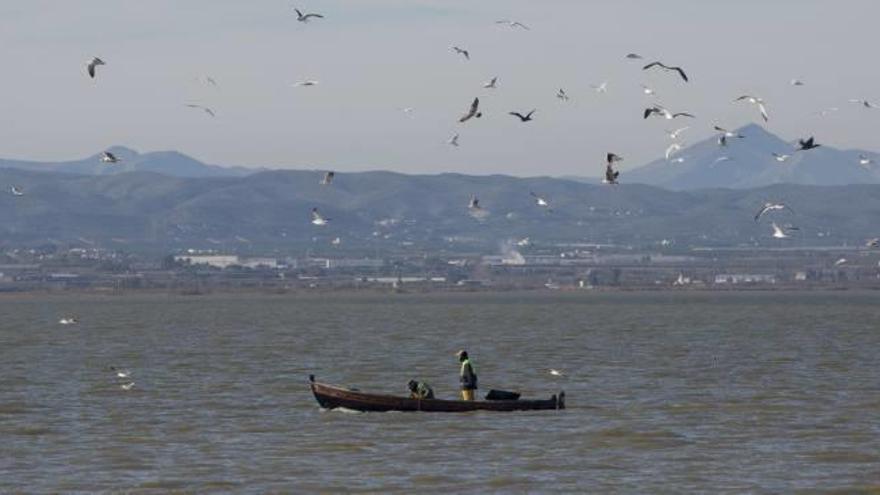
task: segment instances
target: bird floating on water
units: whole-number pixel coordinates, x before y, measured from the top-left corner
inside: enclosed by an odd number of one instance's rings
[[[550,369],[548,370],[549,374],[550,374],[557,377],[565,377],[565,374],[562,372],[558,370],[554,369]]]
[[[305,14],[297,8],[294,8],[294,10],[297,15],[297,21],[307,23],[314,18],[323,19],[324,17],[323,15],[315,13],[307,13]]]
[[[101,59],[97,57],[93,57],[86,65],[88,74],[93,80],[96,76],[96,70],[97,66],[102,65],[106,65],[106,63]]]
[[[482,112],[479,112],[479,99],[478,97],[473,100],[470,106],[468,112],[462,116],[458,121],[462,123],[472,118],[479,118],[482,116]]]
[[[688,82],[689,80],[686,74],[682,68],[677,66],[668,66],[661,62],[655,61],[644,66],[642,70],[647,70],[653,68],[659,68],[664,70],[668,72],[677,72],[684,81]]]
[[[125,391],[129,391],[132,390],[135,384],[134,382],[129,382],[120,385],[120,388]]]
[[[74,325],[78,323],[78,320],[74,317],[64,317],[60,319],[58,323],[61,325]]]

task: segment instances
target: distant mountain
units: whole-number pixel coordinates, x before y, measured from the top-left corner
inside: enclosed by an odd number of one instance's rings
[[[0,168],[11,168],[35,171],[46,171],[88,175],[111,175],[129,172],[153,172],[175,177],[240,177],[259,171],[255,169],[240,167],[226,167],[205,164],[184,154],[174,151],[163,151],[143,153],[121,146],[115,146],[107,149],[119,159],[119,163],[109,164],[100,161],[101,152],[81,160],[58,162],[41,162],[5,159],[0,159]]]
[[[736,130],[746,138],[729,138],[727,147],[718,146],[717,135],[680,151],[673,156],[684,158],[682,163],[660,159],[622,174],[622,182],[646,184],[676,190],[690,190],[708,188],[735,188],[740,189],[762,187],[777,184],[824,185],[880,184],[880,157],[877,153],[855,150],[839,150],[824,144],[819,148],[806,152],[794,152],[794,146],[767,131],[759,125],[751,124]],[[865,155],[873,160],[874,164],[866,167],[859,164],[859,155]],[[786,161],[778,163],[772,153],[792,155]],[[821,143],[821,136],[817,136],[817,141]]]
[[[609,243],[637,246],[671,245],[673,249],[686,249],[690,246],[786,246],[863,244],[866,238],[880,236],[880,184],[827,187],[784,185],[745,190],[721,189],[675,192],[641,184],[596,185],[551,178],[517,178],[506,176],[412,175],[384,172],[339,174],[330,186],[319,185],[322,174],[316,171],[264,171],[241,177],[186,178],[143,172],[98,176],[24,171],[0,168],[0,248],[53,244],[97,246],[162,253],[188,248],[232,250],[257,253],[333,253],[388,254],[397,250],[441,252],[498,252],[513,239],[531,238],[532,250],[553,243]],[[752,219],[760,205],[769,200],[785,201],[798,213],[776,212],[770,217],[777,222],[801,227],[793,239],[781,240],[770,238],[769,218],[757,223]],[[467,207],[470,194],[477,194],[487,214],[481,221],[472,217]],[[314,206],[331,219],[328,227],[311,226],[308,213]],[[547,197],[553,211],[537,207],[529,191]],[[17,197],[8,192],[13,184],[25,193]],[[339,236],[341,245],[330,245]]]

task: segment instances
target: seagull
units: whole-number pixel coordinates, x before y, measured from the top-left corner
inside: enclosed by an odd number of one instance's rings
[[[100,161],[104,163],[117,163],[119,160],[114,154],[108,151],[104,151],[101,156]]]
[[[131,374],[130,370],[124,369],[120,369],[110,365],[109,370],[115,372],[115,373],[118,378],[129,378]]]
[[[597,85],[591,84],[590,87],[596,91],[598,93],[605,93],[607,92],[607,88],[608,82],[604,80],[601,84]]]
[[[835,260],[834,266],[839,266],[844,264],[847,263],[848,260],[845,258],[841,258],[836,261]]]
[[[872,164],[873,160],[863,154],[859,154],[859,165],[866,167]]]
[[[464,122],[472,118],[472,117],[479,118],[482,116],[482,113],[478,111],[479,105],[479,101],[478,97],[473,100],[467,113],[460,118],[458,122]]]
[[[78,323],[77,319],[73,317],[64,317],[60,319],[58,323],[61,325],[74,325]]]
[[[457,53],[463,55],[468,61],[469,59],[469,54],[468,50],[460,48],[461,47],[456,46],[452,46],[451,49]]]
[[[850,99],[849,102],[854,103],[860,104],[862,106],[869,109],[874,109],[878,108],[878,106],[867,100],[859,99]]]
[[[814,143],[814,137],[812,136],[807,139],[799,139],[798,144],[798,151],[805,151],[813,149],[821,146],[820,144]]]
[[[300,81],[292,84],[293,87],[306,87],[315,86],[319,84],[319,81],[315,80],[303,80],[305,81]]]
[[[666,149],[665,156],[666,160],[668,161],[673,153],[680,151],[682,147],[680,143],[673,143]]]
[[[647,70],[656,67],[663,69],[667,71],[674,71],[678,73],[685,82],[688,82],[688,78],[687,76],[681,67],[672,66],[668,66],[659,61],[655,61],[644,66],[642,70]]]
[[[525,123],[526,122],[532,121],[532,115],[536,110],[534,109],[530,111],[525,115],[520,114],[522,113],[516,112],[508,112],[510,116],[511,115],[515,116],[519,118],[521,122]]]
[[[93,57],[86,65],[89,76],[93,79],[96,77],[96,67],[100,65],[106,65],[104,61],[97,57]]]
[[[735,132],[726,129],[716,125],[712,127],[717,131],[722,133],[725,137],[738,138],[745,138],[745,136]]]
[[[516,243],[518,247],[525,247],[530,246],[531,242],[529,237],[525,237],[517,241]]]
[[[342,242],[340,237],[335,237],[331,242],[332,245],[337,246],[341,244],[341,242]]]
[[[517,21],[503,20],[498,20],[494,22],[497,24],[503,24],[508,26],[512,28],[520,28],[525,30],[529,30],[529,27],[528,27],[522,23]]]
[[[476,195],[471,195],[468,206],[469,210],[473,211],[477,210],[481,210],[482,208],[479,204],[479,200]]]
[[[635,53],[629,53],[624,57],[631,60],[643,59],[644,58],[640,55]]]
[[[643,118],[646,119],[652,115],[657,115],[665,117],[668,121],[678,117],[685,117],[696,118],[692,114],[684,112],[673,113],[660,105],[656,105],[651,107],[646,108],[643,114]]]
[[[549,202],[544,198],[540,196],[539,196],[533,192],[530,192],[530,194],[535,200],[536,205],[540,207],[544,207],[549,208]]]
[[[556,96],[557,98],[562,101],[568,101],[570,98],[562,87],[557,91]]]
[[[333,171],[327,171],[319,183],[321,185],[330,185],[334,179],[335,177],[335,172]]]
[[[757,213],[754,218],[755,222],[756,222],[765,214],[772,211],[787,209],[793,213],[794,213],[790,207],[783,203],[778,203],[766,202]]]
[[[565,377],[565,374],[562,372],[558,370],[554,369],[550,369],[548,370],[549,374],[550,374],[557,377]]]
[[[779,154],[774,152],[772,154],[774,157],[776,161],[781,163],[786,161],[791,156],[788,154]]]
[[[452,146],[458,147],[459,145],[458,141],[459,137],[459,133],[455,133],[447,142],[448,144]]]
[[[10,191],[13,196],[23,196],[24,194],[23,190],[18,187],[14,185],[10,186]]]
[[[873,239],[869,239],[866,243],[866,247],[868,247],[875,248],[880,247],[880,238],[871,238]]]
[[[488,81],[483,84],[483,88],[488,89],[494,89],[497,87],[496,85],[498,77],[496,76],[494,77],[493,77]]]
[[[772,236],[773,238],[782,239],[788,238],[791,237],[787,234],[774,222],[775,223],[771,223],[771,228],[772,226],[773,232]]]
[[[675,157],[670,160],[671,163],[682,163],[685,161],[685,157]]]
[[[326,226],[331,219],[329,218],[325,218],[319,213],[316,207],[311,209],[311,215],[312,218],[311,223],[317,226]]]
[[[620,172],[613,170],[613,163],[618,162],[624,159],[618,155],[610,152],[606,154],[606,165],[605,178],[603,179],[603,183],[608,184],[618,184],[617,180]]]
[[[186,104],[185,106],[189,107],[190,108],[200,109],[212,117],[216,117],[214,111],[210,108],[197,104]]]
[[[303,14],[298,8],[294,8],[297,15],[297,21],[301,22],[306,23],[312,18],[318,18],[323,19],[324,17],[323,15],[314,13]]]
[[[672,131],[666,130],[667,135],[670,139],[675,140],[678,138],[681,133],[690,128],[688,127],[690,126],[686,126]]]
[[[213,77],[209,76],[205,75],[207,76],[204,76],[204,82],[207,84],[217,87],[218,85],[216,81]]]
[[[735,99],[734,101],[746,101],[757,106],[762,117],[766,123],[769,119],[764,102],[761,98],[749,95],[744,95]]]
[[[127,382],[129,383],[121,384],[120,387],[121,389],[127,391],[131,391],[135,384],[134,382]]]
[[[644,94],[648,96],[655,96],[655,90],[644,84],[641,84],[642,89]]]
[[[790,80],[790,85],[795,86],[804,86],[804,82],[797,78],[794,78]]]

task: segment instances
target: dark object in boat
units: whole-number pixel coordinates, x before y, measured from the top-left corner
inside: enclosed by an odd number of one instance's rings
[[[320,406],[326,409],[344,408],[364,412],[413,411],[436,412],[464,412],[480,410],[493,411],[552,410],[565,409],[565,393],[561,392],[544,400],[496,400],[472,401],[433,399],[414,399],[406,397],[378,394],[371,394],[336,386],[316,382],[314,375],[310,375],[310,388]]]
[[[485,399],[490,401],[519,400],[521,394],[516,392],[505,391],[492,389],[486,394]]]

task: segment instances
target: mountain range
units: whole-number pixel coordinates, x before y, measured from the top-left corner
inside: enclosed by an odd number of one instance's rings
[[[553,178],[518,178],[506,176],[410,175],[387,172],[340,173],[330,186],[320,186],[321,171],[261,171],[241,177],[173,177],[152,172],[135,172],[96,176],[0,168],[0,248],[51,244],[114,247],[127,250],[166,253],[189,248],[232,250],[257,253],[334,252],[384,253],[415,249],[436,252],[499,252],[508,241],[530,237],[534,249],[557,243],[595,243],[640,246],[764,246],[863,245],[866,238],[880,236],[880,185],[819,186],[779,185],[750,189],[703,189],[695,191],[672,191],[642,184],[598,185]],[[796,213],[776,212],[756,223],[752,217],[765,201],[785,201]],[[770,221],[800,227],[791,239],[771,239]],[[311,225],[309,211],[315,206],[331,221],[325,228]],[[467,207],[471,194],[477,194],[485,214],[478,220]],[[530,191],[547,198],[553,211],[536,206]],[[8,192],[13,184],[24,194],[19,197]],[[342,244],[330,246],[337,236]]]

